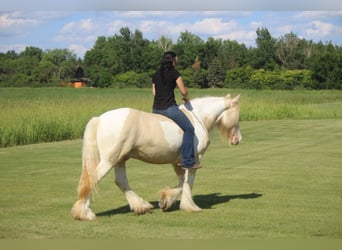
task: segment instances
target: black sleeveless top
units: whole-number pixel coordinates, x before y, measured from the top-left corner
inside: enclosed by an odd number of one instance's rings
[[[166,109],[171,106],[176,104],[175,96],[174,94],[174,90],[177,86],[176,81],[181,75],[180,74],[177,70],[173,68],[168,73],[165,77],[164,81],[163,82],[162,75],[160,69],[156,71],[155,75],[153,76],[152,80],[155,85],[155,95],[154,99],[153,108],[158,109]]]

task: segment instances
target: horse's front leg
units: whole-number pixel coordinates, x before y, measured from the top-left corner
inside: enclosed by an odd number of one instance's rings
[[[192,195],[191,190],[193,186],[196,172],[198,170],[194,169],[189,169],[191,170],[185,170],[183,187],[181,200],[180,205],[180,209],[189,212],[195,212],[203,210],[195,204],[192,198]]]
[[[175,164],[173,166],[175,172],[179,179],[179,181],[178,185],[174,188],[166,188],[162,189],[159,193],[160,197],[159,207],[164,211],[168,210],[177,200],[179,196],[180,196],[182,192],[184,179],[184,175],[185,171],[180,167]]]
[[[139,196],[130,188],[127,177],[126,173],[126,169],[125,162],[122,163],[115,166],[115,183],[125,195],[131,210],[136,214],[140,215],[149,212],[153,207],[153,205],[148,202],[144,200]]]

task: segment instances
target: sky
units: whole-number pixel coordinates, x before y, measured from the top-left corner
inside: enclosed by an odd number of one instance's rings
[[[209,37],[233,40],[243,43],[247,46],[255,46],[256,28],[267,28],[275,39],[293,31],[298,37],[314,41],[331,42],[342,47],[342,1],[332,0],[319,1],[315,0],[290,0],[284,1],[258,0],[220,1],[180,0],[167,1],[144,0],[123,0],[119,1],[99,0],[61,0],[57,1],[41,0],[2,0],[0,11],[0,52],[14,50],[19,53],[24,50],[26,46],[38,47],[44,50],[51,49],[69,49],[82,59],[86,51],[92,48],[99,35],[108,37],[118,34],[121,27],[129,27],[131,31],[140,30],[145,38],[151,41],[156,40],[163,36],[171,38],[175,44],[181,33],[187,31],[198,36],[204,41]]]

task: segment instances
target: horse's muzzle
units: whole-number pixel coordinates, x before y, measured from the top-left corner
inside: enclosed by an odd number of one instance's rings
[[[236,145],[238,145],[242,139],[242,138],[241,134],[237,135],[234,135],[231,141],[231,144]]]

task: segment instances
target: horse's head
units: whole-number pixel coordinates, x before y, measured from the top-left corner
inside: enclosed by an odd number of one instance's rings
[[[236,145],[242,140],[242,136],[240,131],[239,122],[239,118],[240,108],[238,104],[238,101],[240,96],[236,96],[238,97],[232,98],[230,103],[229,108],[225,109],[216,120],[216,125],[219,129],[222,137],[226,138],[231,144]],[[225,97],[230,100],[230,98],[229,94]]]

